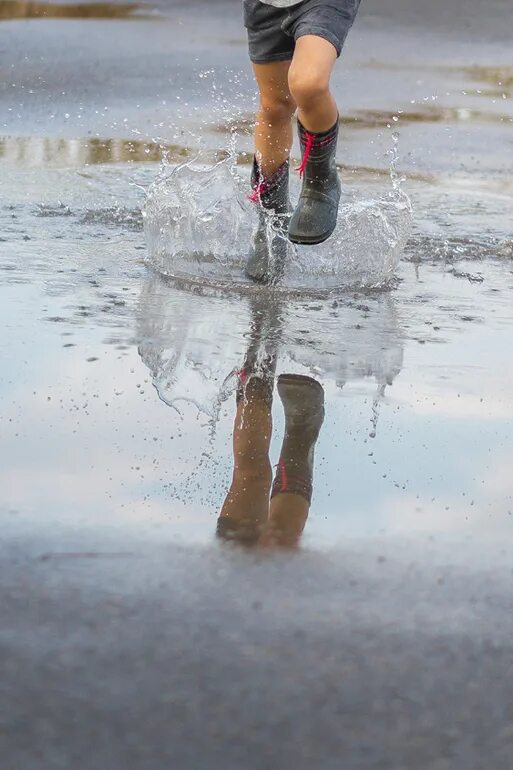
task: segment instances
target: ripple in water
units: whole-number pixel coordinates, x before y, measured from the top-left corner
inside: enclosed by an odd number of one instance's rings
[[[143,215],[150,265],[164,275],[207,285],[230,287],[252,285],[244,274],[244,264],[257,220],[256,206],[247,199],[249,181],[242,177],[230,158],[212,166],[199,165],[191,162],[165,170],[149,188]],[[332,290],[338,288],[378,288],[387,284],[393,276],[411,229],[412,213],[410,201],[393,177],[392,189],[373,197],[347,189],[343,192],[336,230],[329,240],[320,245],[296,247],[288,242],[288,258],[284,275],[277,289]],[[299,181],[291,178],[291,199],[295,202],[299,193]]]

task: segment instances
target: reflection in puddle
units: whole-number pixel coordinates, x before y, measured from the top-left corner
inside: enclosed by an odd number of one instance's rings
[[[490,123],[499,123],[513,120],[509,115],[499,115],[467,108],[459,108],[431,106],[421,110],[415,111],[399,110],[395,112],[372,110],[362,110],[354,112],[341,118],[341,122],[348,127],[368,129],[383,128],[389,128],[396,123],[401,126],[418,123],[452,123],[463,122]]]
[[[51,3],[23,2],[16,0],[0,0],[0,20],[37,18],[56,19],[116,19],[130,17],[143,8],[148,7],[140,4],[123,3],[117,4],[100,2],[96,3],[80,3],[76,4],[64,3]]]
[[[328,306],[305,301],[294,302],[264,289],[247,300],[247,321],[235,333],[226,314],[226,302],[176,291],[171,294],[162,280],[154,276],[147,280],[139,309],[139,351],[162,401],[179,412],[190,405],[209,418],[210,433],[216,430],[224,402],[234,394],[235,416],[233,427],[233,475],[218,518],[217,533],[220,538],[248,545],[293,547],[298,544],[310,511],[314,481],[314,452],[324,419],[325,387],[340,393],[347,384],[374,380],[374,395],[368,405],[369,435],[375,437],[380,406],[387,386],[392,384],[403,365],[403,341],[392,296],[388,295],[370,297],[364,302],[332,302]],[[271,461],[270,452],[273,429],[272,413],[275,390],[284,412],[284,424],[280,432],[281,446],[276,465]],[[209,454],[209,440],[207,432],[195,472],[204,473],[204,457]],[[242,362],[226,376],[226,369],[236,357]]]
[[[441,75],[461,75],[474,83],[486,83],[495,88],[492,89],[471,91],[472,95],[497,96],[510,95],[513,88],[513,67],[504,65],[489,66],[481,65],[460,66],[456,65],[442,65],[410,63],[404,64],[376,61],[372,61],[361,65],[369,68],[383,70],[402,71],[406,70],[423,72],[427,71]]]
[[[463,69],[470,79],[487,83],[492,86],[498,87],[492,93],[500,95],[504,94],[511,95],[513,88],[513,67],[501,66],[496,67],[474,66]]]
[[[298,545],[309,514],[313,491],[315,448],[325,416],[325,391],[320,381],[309,374],[282,373],[277,377],[276,388],[284,413],[284,422],[281,447],[274,474],[269,454],[273,428],[272,411],[276,368],[285,317],[285,306],[268,298],[256,297],[250,302],[251,316],[249,343],[242,367],[234,371],[236,382],[236,410],[233,431],[233,477],[218,519],[217,533],[220,538],[248,545],[294,547]],[[363,346],[355,353],[360,365],[365,357],[362,375],[375,375],[376,349]],[[385,376],[390,384],[402,363],[402,348],[393,355],[394,365]],[[384,393],[386,385],[382,381],[374,407],[373,435],[377,419],[378,400]],[[378,379],[382,379],[383,362],[378,363]]]
[[[371,129],[390,128],[396,124],[402,127],[409,124],[426,123],[450,123],[467,122],[500,123],[513,120],[512,116],[505,114],[498,114],[467,108],[445,107],[437,105],[431,105],[415,110],[373,110],[367,109],[357,110],[341,115],[339,123],[346,128]],[[241,135],[252,135],[255,120],[248,115],[219,124],[212,129],[215,133],[229,134],[234,132]]]
[[[277,390],[285,415],[285,421],[282,444],[273,480],[269,454],[272,431],[272,411],[274,362],[272,358],[257,372],[251,371],[251,362],[248,355],[243,369],[238,373],[240,381],[233,432],[233,478],[222,507],[217,526],[217,533],[220,538],[248,545],[274,545],[293,547],[298,544],[310,510],[313,488],[314,451],[324,418],[324,390],[319,381],[309,376],[282,373],[277,379]]]
[[[89,164],[93,165],[126,162],[159,162],[165,158],[171,162],[181,162],[193,153],[186,147],[175,144],[164,145],[159,143],[120,138],[102,139],[98,138],[78,139],[38,137],[2,137],[0,141],[0,159],[12,163],[31,166],[52,165],[73,166]]]
[[[85,165],[93,165],[138,162],[158,163],[164,161],[169,164],[178,163],[198,155],[198,150],[178,144],[167,144],[141,140],[117,138],[104,139],[100,138],[55,138],[27,136],[15,137],[0,137],[0,161],[14,165],[34,167],[55,166],[75,167]],[[337,163],[338,169],[350,179],[356,178],[373,180],[377,177],[389,177],[389,169],[369,166],[359,166]],[[226,149],[217,148],[209,150],[202,150],[201,157],[205,163],[214,163],[228,158],[229,154]],[[240,152],[236,154],[237,165],[248,166],[252,163],[252,154],[248,152]],[[416,172],[407,174],[409,179],[431,182],[432,176]]]

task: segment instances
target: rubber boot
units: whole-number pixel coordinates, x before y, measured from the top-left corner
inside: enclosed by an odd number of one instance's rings
[[[324,418],[324,391],[321,384],[315,379],[301,375],[285,374],[278,377],[278,392],[283,405],[285,416],[285,432],[279,461],[272,489],[271,498],[284,492],[303,496],[310,504],[312,493],[314,450]]]
[[[341,188],[335,161],[338,135],[338,120],[330,130],[320,133],[309,133],[298,120],[298,127],[302,156],[302,163],[298,170],[302,178],[302,187],[298,204],[291,218],[288,232],[289,240],[294,243],[311,245],[323,242],[333,233],[336,225]]]
[[[274,174],[266,178],[262,176],[255,158],[250,182],[254,193],[250,197],[259,207],[259,219],[251,250],[246,263],[246,275],[257,282],[271,283],[275,281],[281,276],[287,253],[287,231],[291,208],[289,200],[289,162],[285,161]]]

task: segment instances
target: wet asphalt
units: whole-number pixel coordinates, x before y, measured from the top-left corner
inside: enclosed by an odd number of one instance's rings
[[[504,549],[474,548],[472,567],[454,556],[454,544],[392,542],[349,543],[325,553],[303,552],[294,556],[247,553],[227,548],[196,549],[116,537],[99,544],[96,537],[66,535],[58,544],[49,532],[47,538],[3,539],[1,549],[2,618],[2,755],[5,768],[123,768],[152,770],[166,766],[184,769],[356,768],[477,770],[486,767],[509,770],[511,761],[513,703],[511,693],[512,636],[511,561]]]

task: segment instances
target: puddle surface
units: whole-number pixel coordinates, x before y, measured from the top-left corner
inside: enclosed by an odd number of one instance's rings
[[[320,295],[262,288],[244,291],[239,282],[230,292],[215,282],[162,276],[147,262],[141,208],[155,171],[151,166],[93,166],[87,171],[33,168],[15,172],[20,185],[3,192],[0,208],[0,284],[2,315],[2,417],[1,452],[4,459],[1,509],[8,526],[34,529],[51,521],[66,526],[155,529],[190,542],[212,542],[219,512],[228,510],[233,469],[232,438],[248,449],[269,443],[269,458],[258,465],[260,499],[267,499],[286,430],[280,375],[301,375],[305,394],[294,398],[303,407],[323,395],[323,424],[307,425],[308,447],[299,438],[301,473],[288,472],[297,490],[299,474],[313,500],[307,522],[282,512],[264,532],[261,526],[267,502],[255,513],[260,542],[295,543],[304,524],[303,545],[320,548],[355,535],[414,534],[509,537],[511,530],[511,443],[513,412],[509,351],[513,320],[513,247],[504,226],[508,219],[507,196],[498,201],[504,208],[494,227],[469,193],[421,186],[410,191],[416,207],[422,199],[433,216],[417,218],[391,288],[377,292],[331,290]],[[310,454],[315,444],[315,461],[310,479],[304,456]],[[245,519],[238,535],[246,540],[252,529]],[[450,207],[453,225],[448,233],[443,212]],[[241,397],[241,370],[248,377]],[[262,434],[271,415],[274,428]],[[237,413],[237,397],[247,414]]]
[[[133,528],[211,544],[221,510],[235,521],[236,496],[261,502],[239,521],[243,533],[292,541],[318,548],[356,536],[398,534],[511,538],[512,373],[509,358],[513,318],[513,268],[511,160],[511,70],[508,47],[497,40],[461,40],[437,30],[452,9],[423,25],[422,41],[401,27],[391,31],[373,4],[355,29],[334,86],[343,114],[338,160],[345,188],[338,232],[323,248],[290,253],[283,282],[275,288],[255,287],[242,277],[255,214],[246,200],[253,91],[239,17],[206,11],[202,25],[186,6],[161,4],[159,24],[117,24],[114,50],[112,17],[140,18],[148,8],[138,4],[45,5],[1,2],[0,19],[58,16],[79,20],[68,25],[65,47],[59,24],[10,24],[9,74],[0,90],[2,113],[0,217],[1,370],[0,445],[3,479],[0,508],[5,526],[34,532],[52,524],[101,531]],[[307,522],[285,508],[272,514],[267,500],[273,492],[312,500]],[[397,177],[406,177],[403,194],[389,184],[393,132],[399,132]],[[239,165],[230,169],[227,134]],[[157,164],[165,157],[172,167],[158,175]],[[207,61],[187,55],[197,47]],[[233,485],[234,459],[240,483]]]
[[[141,4],[107,3],[54,3],[20,2],[16,0],[0,0],[0,21],[19,19],[111,19],[131,18],[135,14],[141,15],[150,7]]]
[[[18,167],[57,166],[65,167],[116,163],[147,162],[159,162],[165,158],[169,162],[178,162],[193,155],[193,150],[177,144],[167,144],[134,139],[112,138],[107,139],[97,138],[77,138],[25,137],[0,137],[0,159],[3,163]]]

